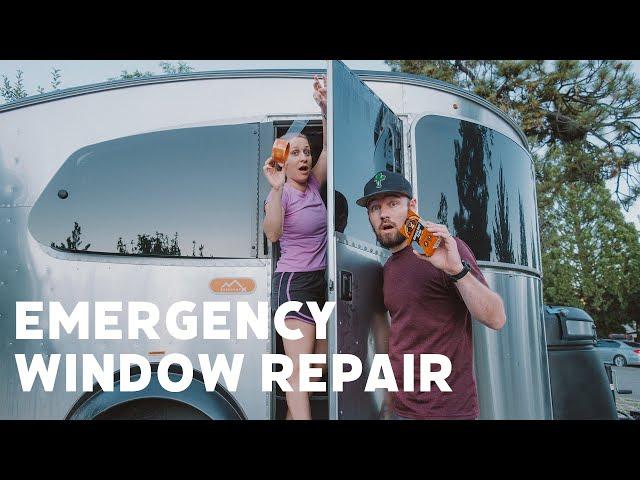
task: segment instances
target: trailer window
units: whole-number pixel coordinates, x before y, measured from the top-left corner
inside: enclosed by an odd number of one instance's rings
[[[376,245],[376,238],[370,226],[367,214],[354,202],[362,196],[364,186],[378,170],[402,172],[402,123],[381,100],[353,74],[335,76],[333,108],[334,176],[334,187],[340,194],[336,201],[336,223],[340,219],[340,225],[344,234]]]
[[[479,260],[518,264],[536,269],[540,267],[539,258],[535,195],[535,177],[530,157],[521,147],[504,135],[478,124],[448,117],[431,115],[420,118],[415,127],[417,178],[417,191],[419,199],[419,211],[429,219],[446,224],[452,233],[466,242]]]
[[[29,227],[35,238],[44,244],[64,251],[184,257],[256,257],[257,223],[258,125],[246,124],[177,129],[130,136],[88,146],[73,153],[56,174],[32,209]]]

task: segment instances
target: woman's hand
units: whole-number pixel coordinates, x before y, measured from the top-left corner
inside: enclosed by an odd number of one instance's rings
[[[276,190],[280,190],[283,186],[286,181],[286,177],[285,173],[286,161],[283,167],[279,171],[277,168],[277,162],[270,156],[265,162],[263,168],[263,172],[268,181],[272,187]]]
[[[323,75],[320,80],[317,75],[314,75],[314,91],[313,95],[314,99],[321,109],[323,115],[326,115],[327,111],[327,94],[326,77],[327,76]]]

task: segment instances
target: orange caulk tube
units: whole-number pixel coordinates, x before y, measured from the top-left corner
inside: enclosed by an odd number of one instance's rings
[[[283,138],[279,138],[275,140],[272,149],[272,157],[275,161],[281,165],[284,165],[285,161],[286,161],[289,154],[289,147],[290,149],[289,141]]]
[[[407,217],[404,224],[400,229],[400,233],[413,242],[416,242],[423,250],[425,255],[429,257],[432,256],[435,250],[441,244],[441,238],[433,235],[432,233],[427,230],[418,214],[409,209]]]

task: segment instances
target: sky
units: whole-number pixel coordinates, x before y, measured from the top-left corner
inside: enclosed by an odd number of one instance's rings
[[[101,82],[113,77],[118,77],[123,70],[133,71],[137,69],[141,71],[150,71],[156,73],[162,73],[159,64],[161,60],[98,60],[14,60],[8,61],[0,60],[0,75],[6,75],[14,81],[16,70],[22,70],[26,90],[30,93],[36,93],[36,89],[39,85],[48,90],[52,68],[57,68],[61,70],[62,78],[62,84],[60,88],[64,88]],[[275,68],[323,68],[326,63],[321,60],[245,60],[241,61],[227,60],[212,61],[202,60],[183,60],[196,71]],[[382,60],[349,60],[345,62],[349,68],[356,69],[379,70],[391,70]]]
[[[29,94],[37,94],[37,87],[42,86],[46,90],[50,90],[49,86],[52,68],[60,68],[62,83],[59,88],[65,88],[102,82],[110,78],[118,77],[123,70],[133,71],[137,69],[141,71],[150,71],[156,73],[162,73],[159,64],[160,60],[6,60],[0,60],[0,75],[7,75],[13,82],[17,70],[22,70],[25,88]],[[322,60],[244,60],[240,61],[228,60],[183,60],[196,71],[270,68],[322,68],[326,63]],[[381,60],[346,60],[345,62],[349,68],[355,69],[387,71],[391,69]],[[636,201],[629,212],[623,212],[627,221],[634,222],[640,230],[640,201]],[[632,68],[638,78],[640,78],[640,60],[632,61]],[[175,63],[175,60],[168,60]]]

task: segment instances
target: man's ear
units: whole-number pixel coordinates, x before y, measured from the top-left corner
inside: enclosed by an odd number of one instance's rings
[[[417,202],[416,198],[412,198],[409,203],[408,205],[411,210],[415,212],[416,210],[417,212]]]

